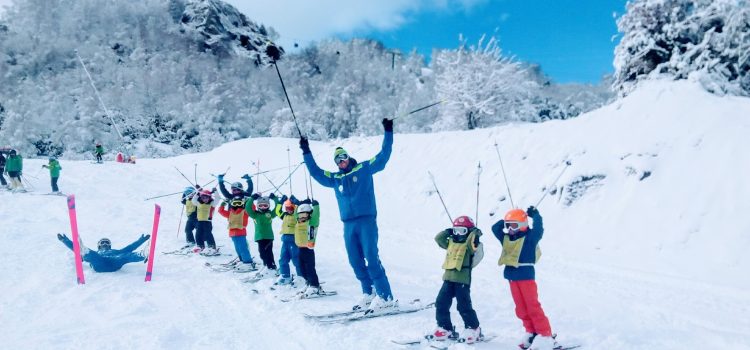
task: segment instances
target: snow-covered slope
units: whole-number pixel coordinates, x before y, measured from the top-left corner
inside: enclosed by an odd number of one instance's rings
[[[541,301],[562,343],[582,343],[585,349],[747,349],[750,323],[749,267],[750,225],[743,215],[750,210],[749,160],[750,99],[711,96],[688,82],[655,82],[641,88],[625,99],[573,120],[424,135],[396,135],[393,155],[385,171],[376,176],[380,231],[380,252],[397,298],[433,300],[440,286],[444,252],[432,241],[435,234],[449,223],[426,172],[432,171],[452,215],[475,215],[476,162],[482,162],[479,226],[485,231],[486,257],[473,273],[472,298],[484,331],[499,335],[492,343],[473,346],[478,349],[513,349],[522,329],[515,316],[509,290],[496,263],[501,250],[488,227],[511,206],[493,144],[498,142],[516,206],[535,204],[569,160],[572,164],[539,207],[547,226],[537,271]],[[0,324],[5,349],[91,348],[358,349],[393,348],[388,340],[422,333],[434,327],[434,311],[335,326],[322,326],[304,320],[300,313],[343,309],[359,298],[359,286],[345,258],[341,225],[332,191],[314,184],[314,194],[322,203],[321,233],[316,248],[318,271],[325,288],[340,292],[336,297],[283,304],[268,295],[252,295],[237,275],[213,273],[202,267],[204,257],[156,256],[153,283],[143,284],[144,264],[129,264],[118,273],[96,274],[86,267],[87,285],[76,286],[72,254],[55,239],[56,232],[70,232],[64,197],[0,193],[0,235],[4,243],[0,281]],[[229,181],[255,169],[254,162],[267,169],[287,166],[287,147],[291,147],[292,163],[302,160],[295,139],[249,139],[224,145],[210,152],[167,159],[144,159],[133,165],[62,161],[61,190],[77,195],[79,228],[85,243],[91,247],[102,235],[111,238],[117,248],[150,230],[153,201],[143,201],[145,197],[178,191],[187,183],[173,167],[181,168],[190,177],[197,162],[201,183],[230,166]],[[318,164],[331,169],[333,148],[340,144],[361,161],[377,153],[381,137],[312,144]],[[158,251],[171,250],[183,244],[182,232],[177,239],[181,206],[175,197],[156,200],[163,208]],[[47,191],[46,172],[36,173],[43,161],[27,159],[26,172],[39,193]],[[232,251],[224,219],[217,218],[213,231],[219,243]],[[304,197],[303,170],[293,176],[294,194]],[[275,184],[283,181],[286,171],[269,174]],[[261,177],[259,185],[265,191],[271,186]],[[463,327],[457,312],[453,322]]]

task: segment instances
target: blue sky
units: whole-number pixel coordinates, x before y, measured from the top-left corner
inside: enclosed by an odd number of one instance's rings
[[[557,82],[597,82],[604,74],[613,73],[613,52],[619,37],[613,41],[612,37],[618,33],[613,13],[620,15],[624,12],[626,0],[497,0],[484,2],[470,7],[438,8],[404,14],[406,22],[399,26],[388,30],[368,29],[357,30],[344,36],[360,37],[364,36],[380,40],[390,47],[398,48],[407,52],[414,48],[427,57],[433,48],[455,48],[459,43],[458,39],[460,32],[472,43],[476,43],[483,33],[498,36],[503,52],[520,60],[541,64],[543,70]]]

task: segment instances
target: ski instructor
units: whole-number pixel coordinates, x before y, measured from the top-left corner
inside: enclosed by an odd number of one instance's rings
[[[385,132],[381,151],[373,158],[360,164],[341,147],[336,148],[332,158],[340,170],[334,173],[320,169],[312,156],[307,138],[303,136],[299,139],[304,161],[312,177],[323,186],[333,188],[338,204],[340,216],[344,226],[344,239],[349,262],[353,269],[357,279],[360,281],[363,294],[361,301],[352,308],[356,310],[367,309],[374,311],[398,306],[393,297],[387,276],[378,255],[378,241],[377,212],[372,175],[383,170],[391,155],[393,140],[393,120],[385,118],[382,122]]]

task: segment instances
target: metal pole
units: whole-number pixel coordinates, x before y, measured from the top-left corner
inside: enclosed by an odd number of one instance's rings
[[[507,191],[511,202],[511,206],[515,209],[514,201],[513,201],[507,178],[504,168],[503,164],[499,151],[498,145],[496,141],[494,145],[496,150],[496,152],[500,162],[501,168],[506,186]]]
[[[453,221],[452,217],[449,212],[440,192],[436,184],[434,177],[431,172],[427,171],[430,177],[436,192],[437,193],[446,213],[447,214],[450,221],[450,224],[453,225]]]
[[[535,207],[538,207],[549,191],[549,187],[550,187],[554,186],[561,177],[568,167],[572,164],[570,161],[565,161],[566,165],[565,166],[558,176],[548,188],[544,192],[543,196],[540,198]]]

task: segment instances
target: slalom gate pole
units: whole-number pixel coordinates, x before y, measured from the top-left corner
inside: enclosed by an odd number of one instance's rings
[[[453,225],[453,221],[452,217],[449,212],[440,192],[436,184],[434,177],[432,173],[428,171],[431,180],[435,190],[438,195],[440,200],[447,215],[449,219],[451,225]]]
[[[515,208],[514,202],[512,196],[509,186],[507,176],[505,172],[502,160],[500,154],[497,142],[495,140],[495,144],[494,144],[497,155],[500,162],[501,168],[506,186],[507,191],[510,199],[512,208]]]

